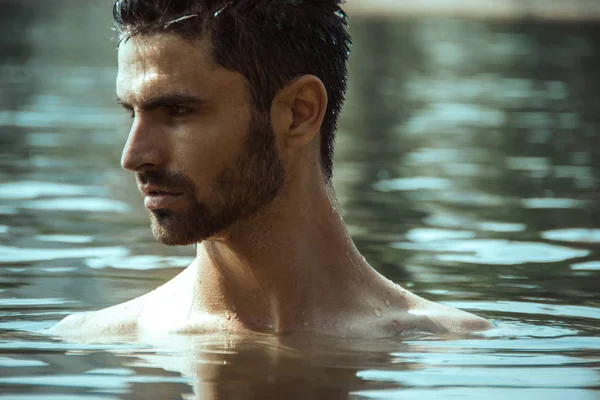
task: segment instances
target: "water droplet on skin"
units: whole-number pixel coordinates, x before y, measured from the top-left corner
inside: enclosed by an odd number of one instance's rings
[[[379,308],[375,308],[374,311],[375,315],[379,318],[383,317],[382,316],[382,313],[380,309]]]
[[[231,320],[231,314],[228,310],[226,314],[226,319],[229,320]]]
[[[308,322],[307,321],[303,321],[303,325],[306,326],[308,326]]]
[[[387,307],[391,306],[391,302],[389,300],[385,300],[385,304]]]

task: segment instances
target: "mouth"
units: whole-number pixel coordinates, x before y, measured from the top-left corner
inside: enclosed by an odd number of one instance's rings
[[[182,193],[172,192],[160,189],[153,187],[142,187],[141,190],[145,197],[144,200],[144,204],[147,209],[150,210],[164,209],[173,207],[180,197],[182,197]]]
[[[141,193],[146,196],[165,195],[179,195],[182,193],[170,189],[153,185],[145,184],[143,185],[139,184],[138,187]]]
[[[169,192],[158,190],[150,190],[152,191],[145,192],[147,196],[160,195],[172,195],[174,194]]]

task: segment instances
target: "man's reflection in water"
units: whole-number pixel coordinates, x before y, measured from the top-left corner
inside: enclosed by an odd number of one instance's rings
[[[188,385],[133,383],[129,396],[137,398],[145,396],[160,396],[164,398],[173,398],[181,396],[192,399],[346,399],[352,391],[390,388],[389,384],[365,381],[357,377],[357,371],[385,365],[387,369],[391,364],[390,351],[402,351],[403,345],[394,340],[373,342],[302,336],[276,337],[266,335],[242,336],[169,336],[151,338],[158,351],[151,354],[136,354],[134,361],[129,360],[125,363],[133,364],[137,374],[156,374],[156,368],[175,373],[174,378],[181,376],[188,379],[193,388],[192,394]],[[160,382],[165,375],[161,370],[155,381]],[[407,368],[395,363],[395,368]]]

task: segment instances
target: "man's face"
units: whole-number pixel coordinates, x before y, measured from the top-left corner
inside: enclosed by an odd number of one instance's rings
[[[204,40],[192,44],[170,34],[135,37],[121,44],[118,58],[117,97],[124,107],[132,112],[133,122],[121,161],[124,168],[136,172],[138,185],[145,196],[145,206],[150,211],[153,233],[158,240],[166,244],[183,245],[198,242],[224,232],[238,221],[251,215],[275,198],[284,181],[284,170],[278,153],[268,117],[258,115],[251,106],[244,79],[240,74],[218,67],[212,60],[208,43]]]

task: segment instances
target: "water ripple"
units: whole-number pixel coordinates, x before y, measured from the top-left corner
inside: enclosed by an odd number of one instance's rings
[[[406,235],[407,239],[416,242],[430,242],[442,240],[457,239],[470,239],[475,237],[475,232],[471,231],[464,231],[440,229],[428,228],[414,228],[407,232]]]
[[[422,386],[476,386],[509,387],[566,388],[594,387],[597,383],[597,374],[589,369],[581,368],[545,367],[542,375],[538,369],[529,367],[485,369],[470,368],[466,374],[464,368],[449,368],[431,368],[414,373],[414,371],[388,370],[366,370],[357,372],[357,376],[366,380],[397,382],[407,386],[417,387]]]
[[[40,261],[73,258],[85,258],[102,256],[103,257],[121,257],[126,256],[129,252],[127,248],[123,247],[97,247],[81,248],[59,249],[51,248],[47,249],[41,248],[23,248],[4,246],[0,246],[0,252],[3,256],[0,259],[0,265],[5,264]]]
[[[537,263],[558,262],[589,255],[591,251],[553,245],[545,243],[529,242],[522,242],[493,239],[477,239],[475,240],[450,240],[434,242],[416,243],[399,242],[391,244],[393,248],[409,250],[430,251],[451,254],[440,254],[435,257],[442,261],[475,264],[502,265],[514,265],[528,263]]]
[[[62,299],[54,298],[4,298],[0,300],[0,307],[27,307],[40,306],[57,305],[61,305],[69,303],[75,303],[74,301],[70,301]]]
[[[498,311],[506,313],[545,315],[549,315],[563,317],[577,317],[595,319],[600,320],[600,308],[582,306],[566,305],[558,305],[528,302],[503,301],[489,302],[468,302],[454,301],[443,303],[454,307],[472,310],[491,311]],[[523,330],[519,327],[519,330],[522,334]]]
[[[572,228],[570,229],[561,229],[551,230],[545,231],[540,233],[541,237],[545,239],[557,241],[572,242],[597,243],[600,243],[600,229],[594,228]]]
[[[64,235],[54,234],[52,235],[38,235],[34,238],[39,241],[51,242],[64,243],[71,243],[76,244],[89,243],[93,241],[93,236],[77,235]]]
[[[72,198],[62,198],[38,200],[25,202],[20,205],[24,208],[42,210],[71,211],[104,212],[126,212],[130,210],[130,208],[126,203],[119,201],[104,198],[84,197],[76,197]]]
[[[0,357],[0,367],[7,367],[11,368],[18,367],[33,367],[48,366],[48,363],[37,360],[30,360],[16,359],[5,357]]]
[[[586,206],[588,202],[581,200],[572,199],[566,198],[531,198],[527,199],[522,199],[521,202],[524,208],[533,209],[564,209],[577,208]]]
[[[152,255],[148,255],[146,256],[137,256],[123,257],[119,256],[96,258],[85,260],[85,263],[88,267],[96,269],[113,268],[133,270],[145,270],[176,267],[185,267],[189,265],[191,261],[191,257],[180,257],[172,256],[168,257]]]
[[[88,195],[91,193],[98,192],[99,188],[91,186],[77,185],[53,182],[27,181],[0,183],[0,199],[21,200],[50,196],[75,196]]]
[[[413,400],[434,399],[438,400],[449,399],[453,400],[460,399],[515,400],[529,400],[533,399],[556,400],[572,399],[573,400],[597,400],[597,394],[593,391],[578,389],[550,389],[528,388],[502,388],[494,387],[491,391],[490,388],[455,387],[443,388],[437,387],[432,389],[422,388],[403,388],[399,390],[370,390],[353,392],[352,397],[369,399],[400,400]]]
[[[452,181],[448,179],[433,177],[421,176],[423,177],[400,178],[388,180],[384,180],[374,183],[374,189],[381,192],[402,191],[427,190],[442,190],[452,188]]]
[[[580,263],[572,264],[570,268],[573,270],[586,270],[593,271],[591,270],[599,271],[600,269],[600,261],[591,261],[587,262],[584,262]]]

